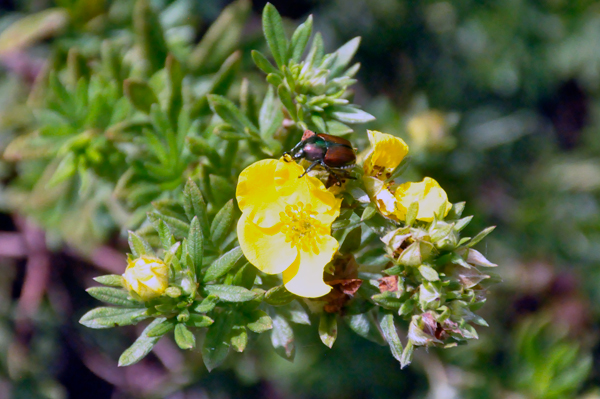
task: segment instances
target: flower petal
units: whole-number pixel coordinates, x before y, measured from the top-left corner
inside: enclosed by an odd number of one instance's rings
[[[289,162],[281,161],[276,167],[274,178],[277,192],[281,195],[286,204],[296,204],[301,202],[306,205],[310,204],[313,211],[317,213],[316,218],[322,223],[329,225],[339,216],[339,211],[341,203],[341,199],[336,198],[333,194],[326,189],[324,184],[318,179],[305,174],[302,178],[297,178],[304,173],[304,168],[300,165],[294,162]]]
[[[244,212],[239,221],[237,227],[238,239],[242,250],[247,260],[260,270],[268,274],[275,274],[280,273],[287,269],[298,257],[298,250],[285,241],[286,236],[280,232],[281,225],[277,224],[269,228],[264,228],[259,226],[252,222],[248,215]]]
[[[281,203],[280,196],[277,191],[274,176],[275,170],[279,161],[272,159],[266,159],[253,163],[242,171],[239,177],[236,192],[236,196],[240,210],[244,213],[256,224],[262,227],[270,227],[279,222],[279,212],[283,211],[286,205]]]
[[[451,204],[448,200],[446,193],[434,179],[426,177],[420,182],[407,182],[397,187],[395,194],[397,201],[396,205],[397,209],[396,214],[400,220],[405,220],[407,209],[414,202],[418,202],[419,206],[417,217],[418,220],[429,222],[433,221],[434,214],[438,212],[441,206],[445,204],[445,208],[444,217],[450,212]]]
[[[298,259],[287,269],[283,273],[283,280],[287,290],[297,295],[308,298],[316,298],[327,294],[331,290],[331,286],[327,285],[323,280],[324,267],[331,261],[340,244],[331,236],[322,236],[322,241],[318,244],[319,250],[318,254],[311,251],[300,251]]]
[[[373,148],[373,152],[367,159],[364,164],[365,173],[372,176],[378,172],[373,170],[376,167],[384,168],[386,173],[392,172],[401,162],[408,153],[409,149],[408,145],[401,139],[392,135],[375,131],[367,130],[369,140]]]

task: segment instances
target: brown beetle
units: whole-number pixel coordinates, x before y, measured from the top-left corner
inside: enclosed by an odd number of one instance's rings
[[[351,168],[356,164],[356,156],[354,150],[350,141],[340,137],[322,133],[316,133],[306,129],[303,135],[301,141],[288,152],[284,152],[284,156],[289,155],[292,159],[296,160],[304,158],[312,163],[300,177],[302,177],[319,164],[330,173],[336,176],[337,181],[338,171]]]

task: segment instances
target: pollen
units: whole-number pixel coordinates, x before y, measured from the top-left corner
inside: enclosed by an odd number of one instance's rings
[[[316,218],[317,212],[313,211],[310,204],[304,205],[301,201],[293,205],[287,205],[284,212],[280,212],[280,219],[283,225],[281,231],[286,237],[286,242],[291,243],[292,247],[296,247],[306,252],[312,252],[318,255],[319,251],[318,245],[322,236],[330,234],[328,228]]]

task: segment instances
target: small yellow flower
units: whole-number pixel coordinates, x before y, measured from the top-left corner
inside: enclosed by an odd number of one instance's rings
[[[364,170],[366,175],[371,176],[387,178],[402,161],[409,151],[408,145],[401,139],[392,135],[375,131],[367,130],[368,136],[373,150],[364,163]]]
[[[338,217],[341,201],[327,191],[321,181],[308,175],[298,178],[305,170],[294,162],[287,162],[280,160],[261,160],[249,166],[240,174],[236,194],[239,206],[242,212],[237,229],[240,246],[247,260],[260,270],[269,274],[283,273],[284,286],[291,292],[302,297],[319,297],[328,293],[331,287],[323,282],[323,272],[340,245],[330,234],[332,222]]]
[[[418,210],[417,219],[423,221],[429,222],[433,221],[434,213],[438,213],[440,209],[445,203],[445,211],[443,216],[447,215],[451,208],[451,204],[448,200],[447,194],[433,178],[426,177],[420,182],[408,182],[398,186],[395,192],[396,201],[396,215],[401,220],[405,220],[408,208],[412,203],[417,202],[419,206]]]
[[[168,267],[161,259],[143,255],[142,256],[129,262],[125,272],[123,276],[125,287],[144,301],[152,299],[163,294],[168,286]]]
[[[395,220],[396,204],[396,199],[393,193],[390,189],[390,185],[374,177],[368,176],[364,176],[363,179],[364,186],[368,195],[372,198],[383,216],[394,218]]]
[[[442,149],[452,146],[454,139],[450,136],[449,131],[453,124],[451,120],[453,116],[444,114],[438,111],[432,110],[428,110],[417,115],[410,119],[407,125],[407,130],[411,138],[411,144],[418,149],[428,148],[435,149]]]

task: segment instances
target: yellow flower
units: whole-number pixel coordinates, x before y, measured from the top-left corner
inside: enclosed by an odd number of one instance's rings
[[[323,282],[323,272],[326,265],[337,251],[339,244],[330,234],[331,224],[338,217],[341,201],[327,191],[321,181],[308,175],[298,178],[305,170],[294,162],[287,162],[280,160],[261,160],[249,166],[240,175],[236,195],[242,214],[237,226],[238,237],[241,248],[247,260],[260,270],[269,274],[283,273],[283,280],[286,288],[294,294],[305,297],[319,297],[328,293],[331,287]]]
[[[417,216],[418,220],[429,222],[433,221],[434,213],[439,212],[440,208],[445,205],[444,217],[450,212],[451,204],[448,200],[446,193],[433,178],[426,177],[420,182],[408,182],[398,186],[395,192],[396,201],[396,215],[401,220],[405,220],[408,208],[412,203],[417,202],[419,206]]]
[[[129,262],[125,272],[123,276],[125,287],[144,301],[149,300],[162,295],[168,286],[168,266],[161,260],[150,256],[142,255],[142,256]]]
[[[368,136],[373,150],[364,163],[364,170],[366,175],[387,178],[402,161],[409,151],[408,145],[401,139],[392,135],[375,131],[367,130]]]
[[[375,201],[375,203],[382,214],[387,217],[391,217],[395,218],[396,206],[396,198],[390,189],[390,185],[383,182],[383,181],[371,176],[364,176],[363,179],[364,186],[368,195]]]

